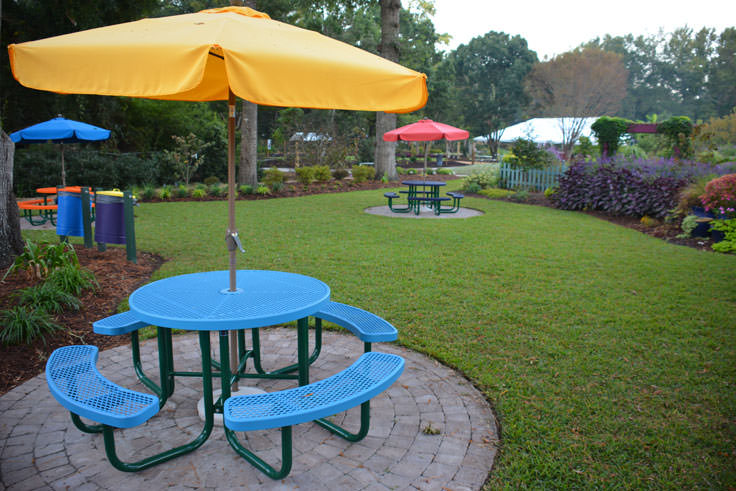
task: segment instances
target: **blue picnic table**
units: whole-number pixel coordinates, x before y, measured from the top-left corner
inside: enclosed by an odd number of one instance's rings
[[[395,341],[398,332],[389,323],[366,311],[330,300],[330,288],[320,280],[299,274],[275,271],[237,270],[237,291],[228,291],[228,270],[181,275],[155,281],[136,290],[129,298],[130,311],[112,316],[94,323],[95,332],[106,334],[131,333],[134,363],[138,376],[156,395],[135,392],[112,384],[96,371],[97,348],[93,346],[71,346],[60,348],[48,359],[46,375],[51,392],[72,414],[72,419],[80,430],[90,433],[104,433],[106,453],[113,466],[124,471],[138,471],[193,451],[204,443],[212,432],[216,412],[223,415],[225,434],[232,448],[242,457],[273,479],[280,479],[290,472],[292,458],[291,425],[312,421],[349,441],[358,441],[366,436],[370,425],[369,400],[390,386],[403,372],[403,358],[370,350],[371,341]],[[204,426],[201,433],[190,443],[132,463],[122,462],[116,454],[112,429],[141,425],[156,414],[174,392],[175,378],[180,376],[201,377],[203,382]],[[309,316],[314,316],[320,329],[322,319],[345,326],[364,341],[365,351],[353,365],[327,379],[309,383],[309,366],[319,355],[320,334],[315,332],[315,349],[309,353]],[[260,353],[259,328],[297,320],[297,363],[272,372],[264,372],[259,365]],[[278,471],[242,445],[235,432],[280,427],[282,434],[282,467]],[[174,369],[171,329],[198,331],[202,365],[202,372],[182,372]],[[150,324],[158,327],[160,383],[156,384],[142,372],[137,352],[137,329]],[[294,378],[299,387],[265,394],[231,395],[231,388],[239,379],[256,378]],[[359,405],[361,409],[361,424],[358,433],[352,433],[323,418]],[[237,331],[237,369],[230,370],[231,349],[229,331]],[[209,333],[218,332],[219,362],[212,359]],[[220,376],[221,396],[213,397],[213,375]],[[253,346],[249,351],[245,347],[244,329],[253,333]],[[96,392],[103,388],[104,396],[86,397],[90,383]],[[255,373],[245,373],[248,359],[254,360]],[[79,415],[101,424],[90,425],[81,421]]]

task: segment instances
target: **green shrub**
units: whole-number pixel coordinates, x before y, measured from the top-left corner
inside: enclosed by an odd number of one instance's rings
[[[398,175],[403,175],[407,174],[407,169],[406,169],[402,167],[397,167],[396,170]]]
[[[276,184],[283,184],[284,178],[285,178],[284,173],[279,170],[275,167],[271,167],[265,171],[262,180],[263,184],[271,189],[276,190]]]
[[[211,185],[210,185],[208,189],[209,196],[210,195],[214,197],[218,197],[222,196],[227,193],[226,192],[227,187],[225,186],[220,186],[219,184],[215,183]]]
[[[171,199],[172,195],[172,191],[170,186],[166,185],[161,188],[161,189],[159,193],[159,197],[163,200],[167,200]]]
[[[712,249],[718,252],[729,253],[736,253],[736,218],[726,220],[713,220],[711,223],[711,230],[715,230],[724,232],[724,238],[723,240],[712,245]]]
[[[464,185],[463,190],[467,193],[479,193],[481,192],[483,188],[476,182],[469,182],[471,183],[466,183],[466,185]]]
[[[263,185],[259,185],[257,189],[256,188],[256,193],[264,196],[270,194],[271,191],[270,190],[268,186]]]
[[[19,304],[28,306],[33,308],[42,309],[50,313],[62,313],[66,307],[78,311],[82,304],[80,300],[72,294],[60,288],[55,284],[50,282],[46,282],[20,290],[14,294]]]
[[[492,199],[501,198],[505,198],[515,193],[514,191],[505,189],[497,188],[489,188],[487,189],[480,190],[479,194],[480,194],[489,198],[494,198]]]
[[[44,339],[46,334],[62,329],[60,325],[55,322],[45,310],[23,305],[19,305],[0,313],[0,323],[3,327],[0,331],[0,342],[4,345],[28,344],[39,337]]]
[[[517,202],[526,202],[529,198],[529,192],[524,190],[520,191],[517,191],[510,195],[510,199]]]
[[[245,195],[253,194],[253,187],[250,185],[244,184],[246,185],[243,185],[239,186],[238,190],[240,194]]]
[[[528,139],[518,138],[512,145],[512,153],[504,157],[504,161],[515,167],[526,169],[542,169],[552,165],[554,161],[554,157],[550,153],[533,141]]]
[[[337,168],[332,171],[332,177],[336,180],[341,180],[348,176],[349,172],[344,168],[340,167],[341,168]]]
[[[356,184],[361,183],[367,180],[375,178],[375,169],[371,166],[357,166],[352,168],[352,172],[353,180]]]
[[[195,187],[195,189],[193,189],[191,193],[191,197],[195,199],[201,199],[206,197],[207,195],[207,190],[204,188],[199,187]]]
[[[465,178],[463,185],[463,189],[468,192],[473,192],[477,193],[479,191],[470,191],[468,187],[474,184],[480,189],[492,188],[497,186],[499,181],[499,170],[495,167],[491,168],[485,168],[481,170],[473,170],[469,176]],[[474,190],[476,186],[472,186]]]
[[[179,198],[185,198],[189,196],[189,191],[188,187],[182,184],[180,184],[176,189],[176,196]]]
[[[58,268],[68,265],[78,266],[79,262],[73,247],[71,244],[64,242],[58,244],[42,243],[35,243],[27,239],[23,253],[17,256],[14,262],[9,268],[3,277],[3,281],[10,274],[18,270],[26,271],[29,275],[34,276],[40,279],[46,278],[51,272]]]
[[[151,185],[146,185],[140,193],[139,195],[143,201],[149,201],[156,198],[157,196],[157,192],[155,187]]]
[[[216,184],[220,184],[220,181],[218,177],[214,176],[209,176],[203,180],[203,182],[206,186],[210,187]]]
[[[549,186],[551,187],[546,188],[544,192],[545,197],[550,198],[557,192],[557,187],[553,186]]]
[[[329,166],[325,165],[318,165],[313,167],[313,178],[318,182],[327,182],[331,180],[332,176]]]
[[[299,182],[306,188],[314,179],[314,167],[300,167],[295,169],[295,172],[298,183]]]
[[[698,225],[698,221],[697,221],[699,217],[695,215],[688,215],[682,220],[681,227],[683,233],[676,236],[679,238],[687,238],[691,236],[693,231]]]
[[[87,269],[77,266],[71,265],[68,265],[55,269],[48,277],[45,282],[63,291],[78,297],[83,291],[88,289],[95,290],[100,287],[93,273]]]
[[[442,168],[438,169],[437,169],[436,173],[442,175],[455,175],[454,171],[450,169]]]

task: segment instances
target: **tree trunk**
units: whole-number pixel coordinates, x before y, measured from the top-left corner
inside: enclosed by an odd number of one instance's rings
[[[396,128],[396,114],[389,114],[378,111],[376,121],[376,133],[375,162],[376,178],[380,179],[384,176],[391,180],[396,179],[396,160],[395,156],[396,142],[383,142],[383,134]],[[401,6],[401,0],[380,0],[381,12],[381,38],[380,53],[382,57],[395,62],[399,61],[399,14]]]
[[[0,268],[4,268],[10,265],[16,256],[23,252],[23,243],[21,235],[18,209],[15,196],[13,192],[13,172],[14,144],[5,132],[0,129]]]
[[[243,101],[240,124],[241,135],[240,156],[238,171],[238,183],[242,185],[245,184],[252,186],[254,190],[258,186],[257,171],[257,128],[258,106],[248,101]],[[249,7],[253,9],[257,8],[255,0],[230,0],[230,5]]]
[[[238,183],[250,185],[255,189],[258,183],[257,180],[257,115],[258,105],[247,101],[242,101],[242,108],[240,126],[241,133],[240,152]]]

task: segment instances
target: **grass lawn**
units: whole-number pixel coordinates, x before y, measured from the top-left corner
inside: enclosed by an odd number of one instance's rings
[[[736,480],[736,256],[708,253],[670,244],[582,214],[496,201],[467,198],[462,205],[485,211],[482,217],[460,220],[421,220],[380,217],[363,213],[364,208],[385,203],[382,190],[263,201],[238,201],[237,218],[246,254],[239,254],[239,268],[284,270],[317,277],[331,286],[333,300],[349,303],[379,314],[399,328],[399,342],[460,370],[488,396],[498,417],[502,436],[489,488],[730,488]],[[139,249],[157,253],[169,259],[154,278],[228,267],[224,239],[227,217],[226,202],[143,204],[135,213]],[[31,232],[27,236],[52,238],[51,233]]]

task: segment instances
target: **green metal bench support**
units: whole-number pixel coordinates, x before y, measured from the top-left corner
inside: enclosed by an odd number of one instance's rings
[[[118,457],[115,445],[114,432],[116,428],[129,428],[143,424],[158,412],[158,398],[152,395],[129,390],[112,383],[101,375],[95,367],[99,350],[94,346],[65,346],[54,351],[48,361],[46,367],[46,376],[50,391],[59,403],[71,412],[74,425],[88,433],[102,433],[107,457],[114,467],[125,472],[137,472],[188,453],[200,447],[208,438],[214,425],[213,413],[208,412],[203,429],[200,434],[189,443],[143,459],[136,462],[124,462]],[[199,339],[202,353],[203,389],[206,407],[212,407],[212,380],[209,332],[199,332]],[[80,416],[95,421],[99,425],[88,425],[81,421]]]
[[[398,207],[393,204],[393,200],[401,197],[397,193],[391,192],[387,192],[383,194],[388,200],[388,206],[391,211],[397,213],[407,213],[411,211],[411,206],[402,207]]]
[[[405,361],[398,355],[370,352],[362,355],[353,365],[330,377],[311,384],[277,392],[229,397],[225,402],[223,415],[226,435],[230,444],[238,454],[272,479],[280,479],[289,474],[292,463],[292,425],[314,421],[335,434],[350,441],[358,441],[367,435],[370,424],[370,399],[387,389],[401,375]],[[262,430],[280,428],[282,443],[281,469],[277,470],[241,444],[235,432],[240,431]],[[361,424],[358,433],[353,434],[322,418],[347,410],[361,404]]]

